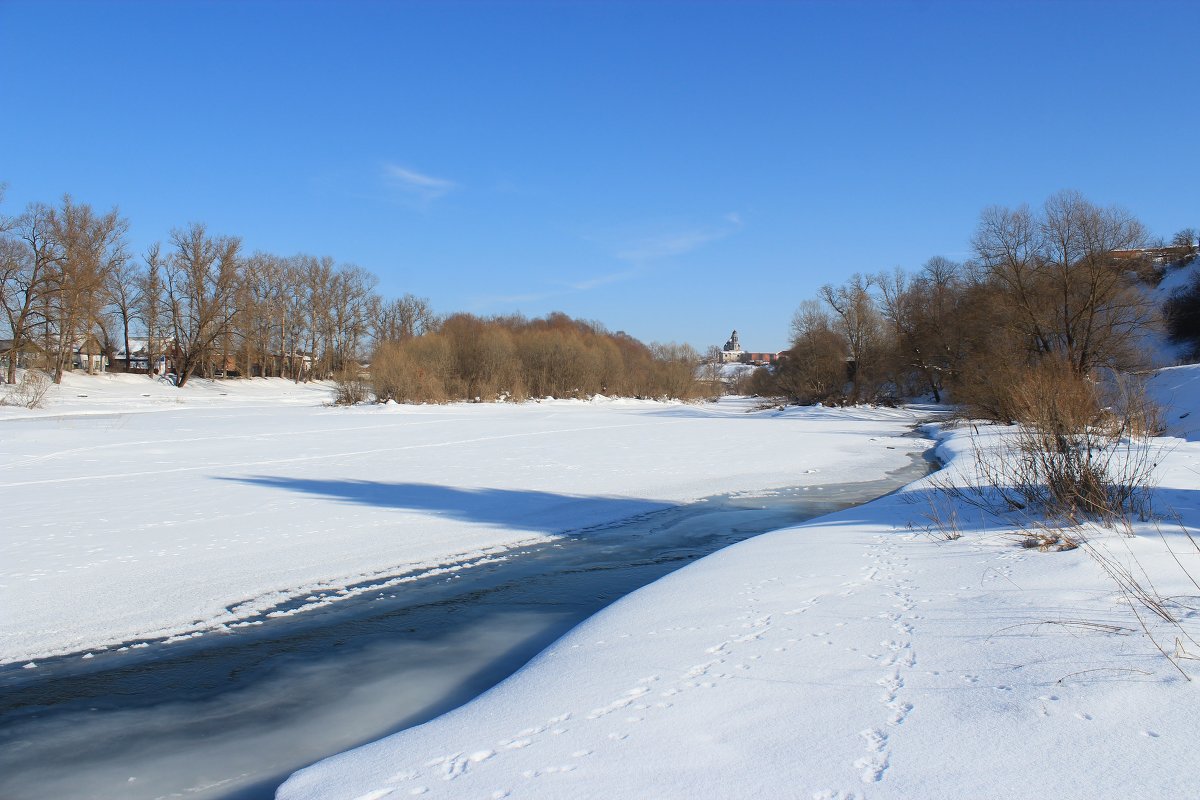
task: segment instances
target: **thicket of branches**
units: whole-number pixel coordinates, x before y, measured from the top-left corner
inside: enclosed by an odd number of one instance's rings
[[[778,370],[756,373],[754,388],[759,394],[781,394],[801,403],[885,402],[893,398],[927,396],[938,402],[949,399],[968,406],[975,415],[1008,422],[1021,417],[1012,389],[1049,359],[1063,372],[1091,379],[1104,370],[1131,371],[1143,366],[1142,336],[1160,317],[1147,289],[1161,277],[1163,266],[1143,251],[1148,237],[1142,224],[1121,208],[1100,208],[1073,191],[1051,196],[1040,209],[994,207],[983,210],[972,241],[973,257],[964,264],[934,256],[914,275],[902,271],[854,276],[841,286],[822,286],[819,299],[804,302],[793,319],[793,343]],[[1195,253],[1195,233],[1184,230],[1169,249]]]
[[[532,321],[519,316],[484,319],[468,314],[455,314],[439,322],[423,335],[393,339],[380,345],[371,363],[371,381],[376,399],[403,402],[487,401],[536,397],[585,397],[600,394],[625,396],[687,398],[696,395],[699,385],[694,376],[699,356],[689,345],[646,345],[622,333],[610,333],[599,323],[574,320],[560,313]]]

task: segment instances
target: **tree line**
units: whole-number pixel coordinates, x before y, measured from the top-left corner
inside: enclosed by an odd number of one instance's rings
[[[67,195],[57,206],[33,202],[19,215],[0,218],[0,297],[8,343],[0,348],[0,358],[8,357],[4,379],[14,383],[19,357],[46,370],[57,384],[80,352],[90,372],[101,356],[121,369],[120,352],[128,369],[139,340],[138,359],[151,370],[161,363],[181,387],[192,377],[255,376],[359,381],[363,363],[370,362],[370,383],[377,399],[413,402],[608,394],[628,396],[693,397],[698,354],[687,345],[646,345],[622,333],[611,333],[598,323],[573,320],[559,313],[535,321],[516,316],[483,319],[468,314],[436,315],[427,300],[410,294],[389,300],[376,293],[377,277],[365,269],[324,256],[244,253],[240,237],[215,234],[199,222],[176,229],[140,254],[130,253],[127,221],[115,208],[103,214]]]
[[[389,301],[374,291],[378,278],[361,267],[311,255],[282,256],[261,252],[245,254],[240,237],[214,234],[199,222],[172,230],[167,238],[135,256],[127,243],[128,223],[115,208],[103,214],[67,195],[57,206],[33,202],[19,215],[0,218],[0,300],[8,342],[6,381],[13,382],[19,354],[47,370],[58,383],[78,350],[116,362],[115,353],[124,352],[127,364],[136,338],[146,341],[142,359],[151,366],[167,360],[181,387],[191,376],[254,375],[301,379],[330,377],[365,358],[371,343],[416,336],[430,328],[436,318],[427,300],[409,295]]]
[[[982,416],[1006,420],[1017,418],[1013,391],[1035,371],[1049,369],[1083,381],[1104,368],[1128,372],[1145,366],[1145,335],[1159,323],[1160,312],[1149,293],[1167,270],[1197,258],[1196,231],[1182,230],[1169,245],[1149,249],[1145,226],[1123,208],[1101,208],[1074,191],[1052,195],[1041,207],[989,207],[982,212],[971,242],[972,257],[963,263],[936,255],[914,274],[899,270],[871,275],[855,274],[842,285],[825,284],[816,297],[802,303],[793,319],[791,347],[776,370],[759,370],[753,377],[752,390],[762,395],[785,395],[797,402],[854,403],[923,396],[965,404]]]

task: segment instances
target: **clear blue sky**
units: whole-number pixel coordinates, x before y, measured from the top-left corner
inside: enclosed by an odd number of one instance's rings
[[[244,239],[247,251],[328,254],[377,273],[382,293],[426,295],[437,310],[540,315],[557,309],[650,340],[721,344],[735,326],[748,350],[784,348],[791,315],[823,283],[898,266],[916,268],[934,253],[963,258],[980,209],[991,204],[1037,203],[1062,187],[1133,210],[1157,236],[1200,224],[1200,3],[856,2],[741,3],[29,2],[0,1],[0,180],[9,183],[5,212],[67,193],[104,209],[116,204],[129,219],[136,250],[193,220]]]

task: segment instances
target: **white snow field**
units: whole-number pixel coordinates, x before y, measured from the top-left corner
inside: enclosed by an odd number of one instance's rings
[[[1089,545],[1066,553],[1021,549],[1020,528],[961,503],[929,505],[929,478],[873,503],[729,547],[637,591],[579,626],[512,677],[474,701],[434,721],[335,757],[293,775],[276,794],[282,800],[378,800],[385,797],[520,798],[947,798],[1181,798],[1197,796],[1196,720],[1200,696],[1200,553],[1183,532],[1200,535],[1200,366],[1164,370],[1153,382],[1157,395],[1174,403],[1167,416],[1173,438],[1161,438],[1158,520],[1137,525],[1134,538],[1093,527]],[[1180,622],[1168,625],[1122,594],[1091,553],[1102,554],[1127,567]],[[952,463],[941,479],[974,465],[968,427],[942,434],[941,454]],[[786,423],[806,427],[815,415],[836,430],[852,423],[837,412],[797,412]],[[939,517],[962,532],[960,540],[941,540],[930,517]],[[1004,431],[982,429],[984,446],[1002,446]],[[1152,632],[1176,662],[1160,653],[1144,630]],[[813,441],[812,450],[840,445]]]
[[[469,568],[512,547],[684,501],[723,492],[873,480],[907,464],[912,439],[900,441],[916,415],[895,410],[821,410],[755,411],[747,400],[704,405],[608,400],[476,405],[327,407],[331,387],[262,379],[215,382],[193,380],[183,390],[139,376],[67,376],[40,411],[0,406],[0,664],[32,665],[49,656],[95,652],[259,622],[268,613],[294,613],[424,571]]]

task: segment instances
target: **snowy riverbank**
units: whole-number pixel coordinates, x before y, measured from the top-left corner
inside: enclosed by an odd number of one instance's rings
[[[281,800],[378,800],[384,797],[673,797],[916,798],[1156,798],[1194,794],[1194,717],[1200,702],[1200,670],[1193,645],[1181,642],[1179,664],[1192,682],[1155,649],[1132,608],[1086,548],[1045,554],[1017,546],[1018,529],[961,506],[954,511],[963,538],[949,542],[929,535],[928,479],[874,503],[732,546],[638,591],[579,626],[506,682],[449,715],[298,772],[278,793]],[[1183,623],[1179,633],[1200,634],[1197,612],[1200,556],[1176,523],[1161,520],[1137,526],[1134,539],[1094,529],[1093,545],[1146,577]],[[1158,509],[1173,512],[1194,536],[1200,528],[1197,427],[1200,367],[1167,369],[1153,382],[1156,394],[1174,405],[1166,414],[1172,438],[1163,438]],[[961,464],[972,450],[964,429],[946,434],[941,451]],[[1172,628],[1150,625],[1169,647]]]
[[[6,521],[0,547],[0,662],[15,667],[55,655],[92,653],[175,636],[191,636],[259,620],[274,610],[319,606],[395,578],[466,561],[502,557],[506,549],[714,493],[873,480],[906,463],[911,440],[900,441],[916,414],[895,410],[822,410],[755,411],[747,400],[697,405],[610,400],[450,406],[330,408],[328,387],[275,380],[192,382],[181,390],[139,376],[71,376],[51,393],[44,410],[0,408],[0,497]]]

